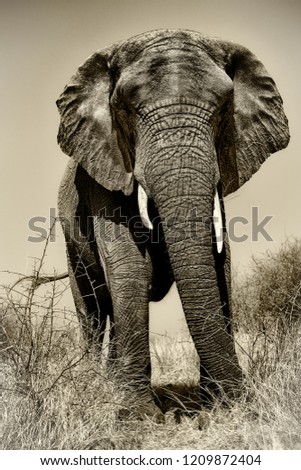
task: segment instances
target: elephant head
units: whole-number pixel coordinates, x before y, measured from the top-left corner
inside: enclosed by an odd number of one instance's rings
[[[223,385],[225,390],[241,380],[241,374],[235,354],[233,340],[228,334],[223,313],[223,300],[219,260],[225,250],[221,245],[216,249],[212,242],[211,222],[214,209],[219,216],[219,198],[237,190],[257,171],[269,155],[285,147],[289,140],[288,125],[276,85],[259,60],[246,48],[236,44],[189,31],[159,30],[140,35],[97,52],[81,65],[64,90],[57,103],[61,117],[58,140],[62,150],[80,164],[98,184],[111,191],[122,191],[127,197],[133,193],[136,179],[139,184],[139,201],[141,217],[147,227],[152,228],[146,209],[146,195],[154,201],[161,219],[170,262],[188,324],[207,377]],[[191,225],[197,223],[197,238],[191,232]]]

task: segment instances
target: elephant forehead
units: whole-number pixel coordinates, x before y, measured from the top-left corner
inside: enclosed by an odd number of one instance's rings
[[[150,31],[131,38],[123,42],[115,49],[113,54],[110,59],[110,64],[114,67],[126,66],[137,60],[144,55],[153,55],[157,52],[163,52],[164,54],[173,50],[178,54],[181,51],[191,51],[194,55],[199,50],[208,52],[221,67],[224,68],[227,54],[227,50],[221,45],[220,40],[205,35],[199,32],[188,30],[164,30],[158,30]]]
[[[136,56],[152,48],[158,49],[163,48],[170,47],[172,43],[177,44],[181,47],[186,47],[190,45],[193,47],[201,46],[203,40],[211,39],[210,38],[198,32],[194,31],[178,29],[174,30],[160,29],[143,33],[128,39],[122,43],[114,53],[114,57],[118,59],[124,60],[127,62],[131,60],[135,60]]]
[[[122,67],[116,85],[116,93],[129,101],[135,106],[142,105],[155,99],[162,100],[169,97],[180,96],[190,96],[195,99],[206,100],[216,105],[224,95],[228,94],[233,88],[232,80],[228,76],[200,47],[185,47],[177,40],[171,40],[169,48],[153,45],[136,56],[136,60]]]

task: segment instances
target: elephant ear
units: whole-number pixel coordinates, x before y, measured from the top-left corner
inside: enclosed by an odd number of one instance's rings
[[[226,195],[236,190],[247,181],[257,172],[263,162],[273,153],[285,148],[289,141],[289,135],[288,122],[283,109],[283,103],[275,84],[260,61],[246,48],[237,45],[226,43],[227,56],[226,71],[233,81],[233,97],[226,103],[217,146],[223,190],[223,194]]]
[[[63,152],[72,157],[83,167],[92,178],[109,190],[121,190],[128,196],[133,190],[133,174],[130,159],[122,155],[118,145],[117,133],[113,126],[110,105],[110,77],[108,61],[116,47],[116,45],[92,55],[81,65],[57,101],[57,104],[61,117],[58,135],[58,142]]]

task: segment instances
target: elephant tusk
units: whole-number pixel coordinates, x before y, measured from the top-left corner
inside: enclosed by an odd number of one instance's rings
[[[153,229],[153,225],[149,218],[147,206],[148,204],[148,197],[145,191],[141,185],[139,183],[138,188],[138,203],[140,216],[143,223],[145,227],[151,230]]]
[[[218,253],[221,253],[223,249],[223,220],[221,210],[220,202],[218,192],[216,189],[214,200],[213,221],[214,226],[217,249]]]

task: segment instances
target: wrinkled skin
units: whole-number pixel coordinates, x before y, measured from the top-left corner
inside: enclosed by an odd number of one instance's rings
[[[236,190],[254,174],[269,155],[285,147],[289,139],[287,122],[276,86],[262,64],[249,50],[236,44],[207,37],[195,32],[160,30],[143,34],[95,53],[78,70],[64,90],[57,103],[61,117],[58,140],[63,151],[71,157],[59,192],[59,209],[67,243],[69,274],[76,307],[89,340],[97,333],[101,342],[107,317],[111,323],[111,358],[115,360],[120,376],[141,397],[139,413],[160,417],[160,412],[154,403],[150,387],[150,358],[148,338],[148,301],[162,299],[175,279],[189,329],[201,360],[201,392],[204,402],[222,390],[229,397],[237,396],[242,387],[243,377],[236,355],[230,327],[230,256],[225,230],[222,251],[217,251],[212,224],[213,200],[217,190],[221,201],[224,196]],[[152,230],[142,225],[137,200],[138,183],[149,197],[148,214],[154,225]]]

